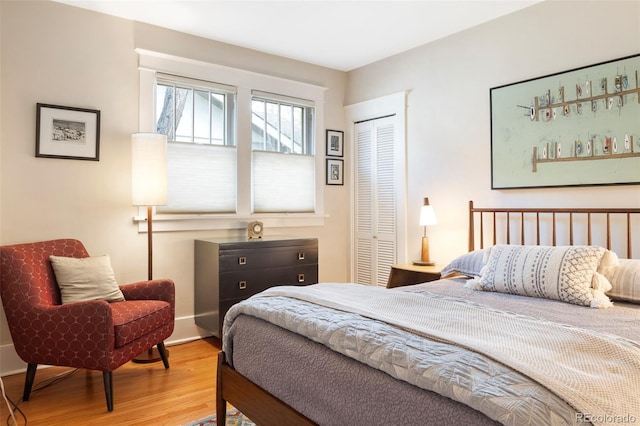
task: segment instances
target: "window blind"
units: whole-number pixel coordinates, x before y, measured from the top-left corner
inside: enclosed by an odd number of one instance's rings
[[[308,155],[289,155],[275,152],[259,151],[253,151],[252,171],[253,191],[253,212],[258,213],[281,212],[291,213],[314,212],[315,208],[314,202],[315,198],[315,157]]]
[[[297,105],[309,107],[315,107],[315,102],[311,100],[294,97],[272,93],[256,90],[252,90],[252,96],[258,98],[266,100],[272,100],[280,102],[287,103],[293,105]]]
[[[168,205],[155,208],[158,213],[236,213],[237,161],[236,147],[231,146],[207,145],[198,144],[170,142],[168,146]]]
[[[196,79],[161,73],[157,72],[156,75],[157,82],[161,84],[176,85],[180,86],[181,84],[191,88],[203,88],[215,91],[233,94],[237,94],[237,88],[234,86],[218,83]]]

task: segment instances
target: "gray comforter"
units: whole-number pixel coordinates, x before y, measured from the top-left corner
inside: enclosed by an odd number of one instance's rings
[[[526,375],[518,372],[487,356],[449,343],[431,340],[404,329],[393,326],[383,321],[373,320],[357,314],[287,297],[261,294],[233,307],[225,319],[223,348],[233,364],[233,344],[227,331],[239,315],[248,315],[268,321],[278,326],[302,335],[333,350],[384,372],[393,377],[460,402],[483,413],[492,419],[504,424],[572,424],[588,419],[589,413],[579,412],[560,397]],[[425,291],[419,285],[404,290],[419,292]],[[425,288],[437,291],[437,285]],[[524,304],[529,305],[532,300],[525,300]],[[629,413],[615,413],[621,416]]]

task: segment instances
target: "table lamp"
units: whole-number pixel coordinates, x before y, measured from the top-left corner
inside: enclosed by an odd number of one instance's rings
[[[437,224],[437,220],[433,208],[429,203],[428,197],[424,197],[424,203],[421,209],[420,214],[419,224],[424,227],[424,233],[422,240],[421,259],[412,262],[416,265],[431,266],[436,264],[430,260],[429,253],[429,249],[428,238],[426,235],[426,227],[428,226]]]

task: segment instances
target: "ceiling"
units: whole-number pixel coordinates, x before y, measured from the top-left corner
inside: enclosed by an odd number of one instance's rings
[[[324,0],[251,1],[237,0],[53,0],[58,2],[142,22],[318,65],[342,71],[348,71],[447,36],[532,5],[543,0],[426,0],[412,1],[384,0],[373,1],[357,0],[344,1]]]

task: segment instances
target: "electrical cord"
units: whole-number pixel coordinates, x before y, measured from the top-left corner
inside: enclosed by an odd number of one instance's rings
[[[24,426],[27,426],[27,418],[23,411],[19,408],[19,404],[23,401],[21,397],[16,404],[6,394],[2,380],[0,376],[0,384],[2,387],[2,393],[8,407],[10,414],[6,420],[6,425],[10,426],[10,419],[12,419],[15,426],[20,426],[17,421],[14,413],[17,412],[21,415],[24,420]],[[63,372],[53,377],[44,380],[33,387],[32,392],[37,392],[69,378],[79,370],[78,368],[71,369],[73,370]]]
[[[13,402],[6,394],[2,377],[0,377],[0,386],[2,394],[10,414],[7,418],[7,425],[9,425],[9,418],[13,419],[15,426],[19,426],[17,420],[15,416],[15,411],[17,408],[17,404],[13,403]],[[24,414],[18,409],[20,413],[24,416]],[[25,418],[25,426],[26,424],[26,416]],[[10,406],[13,405],[13,409],[12,406]]]

